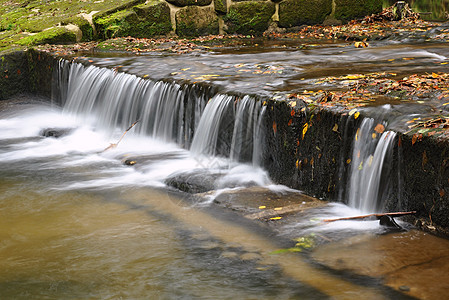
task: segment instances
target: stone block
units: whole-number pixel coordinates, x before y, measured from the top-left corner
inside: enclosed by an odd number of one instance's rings
[[[287,0],[279,3],[279,26],[288,28],[304,24],[318,24],[322,23],[325,19],[332,11],[332,0]]]

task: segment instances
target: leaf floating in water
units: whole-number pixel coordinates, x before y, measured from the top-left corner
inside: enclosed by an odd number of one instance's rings
[[[385,126],[379,123],[379,124],[376,125],[374,129],[374,131],[380,134],[382,134],[385,130]]]
[[[364,48],[369,47],[369,44],[367,42],[361,41],[363,42],[355,42],[354,45],[356,48]]]
[[[357,111],[354,115],[354,118],[357,119],[359,117],[360,113],[360,112]]]
[[[273,121],[273,126],[272,124],[274,134],[278,133],[277,132],[277,125],[275,121]]]
[[[283,218],[281,217],[274,217],[270,218],[270,220],[279,220]]]
[[[363,161],[361,161],[358,167],[358,169],[359,171],[363,169]]]
[[[259,205],[259,209],[265,209],[267,207],[264,205],[260,206]]]
[[[349,164],[351,163],[351,159],[347,159],[346,163]]]
[[[412,145],[414,145],[416,143],[418,136],[419,135],[415,134],[412,136]]]
[[[377,134],[376,133],[372,133],[372,139],[376,139],[377,138]]]
[[[291,118],[288,123],[288,126],[291,126],[293,121]]]

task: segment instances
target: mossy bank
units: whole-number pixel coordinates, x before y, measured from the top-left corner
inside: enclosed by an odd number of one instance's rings
[[[152,38],[152,37],[177,35],[181,37],[198,36],[213,34],[229,34],[260,35],[269,29],[282,31],[305,24],[319,24],[328,19],[338,19],[343,22],[378,12],[382,9],[382,0],[358,0],[356,4],[352,1],[334,0],[314,0],[310,1],[298,0],[234,1],[210,0],[189,1],[185,0],[126,0],[114,1],[110,0],[100,1],[83,0],[63,1],[10,1],[0,0],[0,16],[0,51],[14,47],[23,47],[42,44],[55,44],[108,39],[118,37]]]

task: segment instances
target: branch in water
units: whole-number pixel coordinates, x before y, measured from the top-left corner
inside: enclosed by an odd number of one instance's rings
[[[124,137],[126,133],[136,125],[139,121],[140,120],[136,120],[129,128],[125,130],[125,131],[120,138],[117,143],[112,143],[102,151],[101,152],[101,153],[106,151],[112,149],[116,148],[120,142]]]
[[[407,212],[400,212],[384,213],[376,214],[376,213],[364,215],[350,217],[346,217],[333,219],[328,219],[322,220],[325,222],[332,222],[344,220],[348,220],[363,219],[374,216],[377,218],[379,218],[383,216],[402,216],[407,215],[416,214],[416,211],[411,211]]]

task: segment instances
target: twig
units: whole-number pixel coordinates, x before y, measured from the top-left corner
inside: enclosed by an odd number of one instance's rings
[[[376,214],[376,213],[364,215],[350,217],[346,217],[333,219],[328,219],[322,220],[325,222],[331,222],[345,220],[349,220],[362,219],[374,216],[377,218],[379,218],[383,216],[401,216],[413,214],[416,214],[416,211],[410,211],[408,212],[398,212],[386,213],[382,213]]]
[[[106,148],[102,151],[100,152],[104,152],[110,149],[116,148],[120,142],[124,137],[126,133],[136,125],[139,121],[138,119],[137,121],[136,121],[127,129],[125,131],[117,142],[118,143],[112,143]]]

